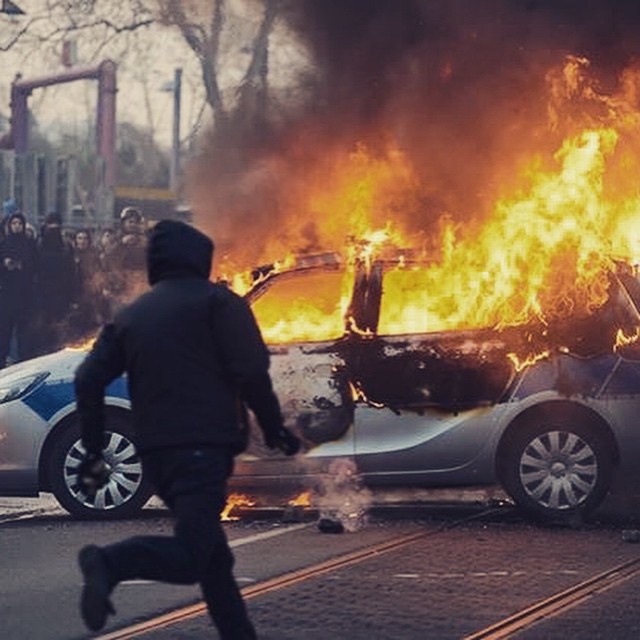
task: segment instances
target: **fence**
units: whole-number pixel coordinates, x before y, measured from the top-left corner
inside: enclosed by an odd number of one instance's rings
[[[47,213],[54,210],[60,213],[66,226],[89,226],[96,227],[111,224],[113,220],[114,202],[112,190],[104,187],[103,181],[98,178],[103,175],[100,159],[97,161],[94,171],[95,178],[90,185],[80,185],[78,178],[78,164],[74,156],[57,156],[40,153],[30,153],[18,155],[11,151],[0,151],[0,197],[3,201],[10,197],[14,199],[29,222],[37,226],[42,222]]]

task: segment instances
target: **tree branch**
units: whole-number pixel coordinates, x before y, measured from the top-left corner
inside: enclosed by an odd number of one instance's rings
[[[265,10],[263,20],[252,47],[253,53],[252,59],[241,84],[240,90],[244,89],[244,85],[254,83],[255,79],[259,78],[261,83],[265,81],[268,74],[268,46],[269,38],[273,24],[278,14],[279,8],[279,0],[265,0]]]
[[[209,42],[209,55],[202,62],[203,76],[205,84],[207,99],[214,109],[219,118],[224,120],[227,116],[217,77],[217,62],[219,54],[220,43],[220,39],[225,19],[226,0],[217,0],[211,22],[211,36]]]
[[[208,36],[204,27],[189,20],[186,14],[182,0],[165,0],[161,11],[165,22],[177,26],[188,45],[196,55],[200,63],[207,101],[218,117],[222,118],[226,116],[221,92],[218,83],[216,66],[220,37],[225,15],[225,0],[214,0],[215,2],[211,24],[211,36]]]
[[[268,73],[269,39],[274,22],[279,12],[280,4],[279,0],[264,0],[264,13],[262,21],[252,47],[253,54],[250,64],[238,89],[239,101],[239,107],[236,114],[252,127],[262,128],[262,124],[266,118],[268,91]]]

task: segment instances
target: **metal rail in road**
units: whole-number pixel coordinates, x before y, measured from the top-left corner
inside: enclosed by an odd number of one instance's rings
[[[244,598],[248,600],[264,594],[288,587],[323,574],[335,571],[397,549],[471,521],[502,512],[501,508],[489,508],[476,514],[447,523],[435,530],[407,534],[355,551],[335,557],[314,565],[289,572],[284,574],[241,589]],[[207,614],[205,603],[200,602],[109,633],[96,638],[96,640],[127,640],[131,638],[143,636],[147,633],[179,623],[191,618]]]
[[[540,600],[517,612],[476,632],[466,636],[463,640],[501,640],[513,637],[526,628],[564,612],[593,596],[600,594],[640,574],[640,556],[624,562],[553,595]],[[477,514],[448,523],[434,530],[401,535],[386,541],[338,556],[243,588],[242,593],[247,600],[301,583],[312,578],[357,564],[438,534],[462,524],[498,513],[501,509],[487,509]],[[96,640],[123,640],[143,636],[157,630],[206,614],[206,606],[200,602],[100,636]]]
[[[400,536],[367,548],[345,554],[311,566],[290,572],[274,578],[241,589],[243,596],[247,600],[273,591],[291,586],[311,578],[361,562],[375,556],[397,549],[433,534],[433,532],[420,532]],[[206,614],[206,607],[204,603],[200,602],[116,631],[100,637],[96,640],[123,640],[141,636],[152,631],[178,623],[194,617]]]
[[[592,596],[597,595],[621,584],[640,573],[640,557],[618,565],[558,593],[537,602],[508,617],[464,638],[463,640],[500,640],[511,638],[519,632],[539,622],[567,611]]]

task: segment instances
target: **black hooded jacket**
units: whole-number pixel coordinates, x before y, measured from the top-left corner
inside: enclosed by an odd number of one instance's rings
[[[0,296],[2,304],[8,304],[16,308],[21,308],[27,310],[31,308],[33,302],[37,265],[37,253],[35,241],[28,237],[25,232],[26,218],[20,213],[14,213],[7,219],[7,237],[0,245]],[[21,220],[24,230],[20,233],[11,233],[10,224],[14,218]],[[10,269],[5,265],[5,258],[10,258],[16,266]]]
[[[104,426],[104,392],[107,385],[122,373],[127,373],[137,445],[140,452],[171,446],[208,444],[228,446],[237,451],[241,449],[245,438],[241,424],[241,403],[245,402],[254,413],[263,431],[270,433],[283,427],[280,407],[268,373],[269,355],[251,310],[245,301],[222,285],[209,282],[214,245],[208,237],[187,224],[165,220],[157,224],[151,234],[147,254],[148,277],[152,288],[119,313],[113,322],[103,328],[93,348],[76,372],[75,386],[84,444],[89,452],[101,451]]]

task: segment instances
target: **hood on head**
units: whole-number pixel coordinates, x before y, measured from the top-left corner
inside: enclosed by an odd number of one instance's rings
[[[22,222],[23,228],[26,228],[26,220],[25,216],[21,213],[14,213],[10,215],[7,221],[6,230],[9,235],[14,235],[11,229],[10,225],[13,220],[18,219]]]
[[[193,227],[183,222],[172,220],[162,220],[154,226],[151,232],[147,249],[147,268],[149,284],[153,285],[163,279],[182,277],[200,277],[208,280],[211,270],[214,245],[210,238]]]
[[[55,211],[50,211],[46,216],[44,220],[44,225],[54,225],[61,226],[63,221],[62,220],[62,215]]]
[[[3,203],[3,215],[8,216],[12,215],[18,212],[18,208],[17,204],[13,198],[7,198]]]

